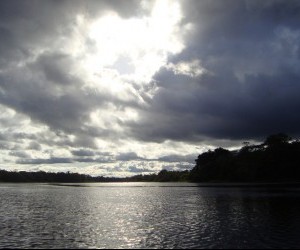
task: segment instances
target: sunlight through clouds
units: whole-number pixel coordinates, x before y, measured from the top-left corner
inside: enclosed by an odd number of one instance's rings
[[[243,141],[259,141],[264,135],[281,131],[296,137],[299,133],[300,118],[296,114],[300,107],[299,94],[300,33],[298,11],[300,7],[298,1],[269,1],[262,5],[257,1],[231,1],[231,5],[224,1],[196,0],[97,0],[33,1],[1,0],[0,5],[0,146],[0,168],[38,170],[73,170],[116,175],[139,171],[165,168],[176,169],[183,166],[193,166],[197,154],[217,146],[232,148],[238,146]]]
[[[110,12],[96,20],[90,20],[83,16],[78,16],[77,21],[79,30],[85,31],[88,41],[81,49],[75,46],[82,46],[82,44],[75,45],[74,51],[81,51],[84,60],[80,63],[82,67],[93,80],[95,86],[105,78],[106,86],[100,86],[109,89],[114,92],[124,91],[122,84],[126,85],[125,81],[133,81],[137,84],[147,84],[152,80],[152,76],[166,63],[169,55],[179,53],[184,47],[183,37],[184,31],[179,27],[182,16],[181,10],[179,4],[175,1],[156,1],[148,16],[135,17],[127,19],[122,18],[116,12]],[[110,77],[107,73],[110,68],[115,70]],[[82,35],[79,31],[78,36]],[[78,37],[74,40],[80,40]],[[109,78],[111,80],[108,84]]]
[[[175,74],[176,75],[186,75],[192,77],[198,77],[205,73],[209,72],[201,66],[200,60],[193,60],[188,62],[182,61],[181,61],[176,64],[170,63],[165,66],[167,69],[171,69]]]

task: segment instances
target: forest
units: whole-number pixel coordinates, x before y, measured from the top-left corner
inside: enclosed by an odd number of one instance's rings
[[[244,142],[244,145],[238,150],[231,151],[220,147],[200,154],[195,161],[195,165],[192,170],[178,171],[168,171],[163,169],[158,174],[144,175],[137,175],[130,177],[121,178],[113,177],[105,177],[101,176],[97,177],[75,173],[52,173],[40,171],[41,172],[27,172],[23,171],[17,172],[12,172],[4,170],[0,170],[0,182],[64,182],[68,183],[89,182],[187,182],[210,183],[261,183],[266,182],[270,183],[291,182],[300,182],[300,141],[292,138],[284,133],[277,134],[268,136],[263,143],[256,145],[252,145],[248,142]]]
[[[247,142],[244,142],[244,146],[238,150],[231,151],[221,148],[217,148],[213,151],[209,151],[199,155],[196,161],[196,166],[190,171],[189,180],[193,182],[277,182],[300,182],[300,142],[283,133],[273,135],[268,136],[262,144],[255,145],[251,145]]]
[[[173,171],[161,170],[158,174],[146,175],[137,175],[130,177],[126,177],[122,178],[118,177],[105,177],[101,176],[95,177],[88,175],[67,172],[67,173],[62,172],[56,173],[46,172],[42,171],[36,172],[16,171],[12,171],[0,170],[0,182],[17,182],[21,183],[25,182],[50,183],[75,183],[98,182],[151,182],[188,181],[189,171]]]

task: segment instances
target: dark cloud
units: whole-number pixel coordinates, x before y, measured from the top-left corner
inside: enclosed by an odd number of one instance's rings
[[[2,142],[0,137],[0,150],[11,150],[12,148],[11,144],[6,142]]]
[[[74,161],[84,163],[110,163],[115,162],[115,159],[110,153],[106,152],[96,152],[91,150],[85,149],[80,149],[78,150],[72,150],[71,152],[75,158],[73,158]]]
[[[148,168],[142,167],[142,168],[134,166],[129,166],[128,169],[128,171],[134,173],[138,174],[145,173],[152,173],[157,172],[157,171],[150,168]]]
[[[41,145],[37,142],[33,141],[31,141],[28,146],[27,149],[31,150],[35,150],[38,151],[42,150],[42,149]]]
[[[13,109],[30,117],[33,121],[45,124],[53,131],[61,131],[68,134],[75,134],[77,144],[86,147],[95,147],[94,140],[95,136],[106,136],[112,132],[98,128],[93,128],[84,124],[90,121],[90,113],[96,109],[104,108],[107,102],[111,102],[113,97],[92,91],[79,89],[83,84],[80,80],[70,76],[68,68],[71,63],[66,63],[62,65],[53,66],[57,62],[47,55],[41,59],[44,62],[42,64],[38,58],[34,71],[30,68],[25,68],[23,72],[14,71],[12,75],[10,74],[0,77],[0,102],[5,105]],[[51,63],[44,63],[46,59],[50,59]],[[42,68],[40,76],[37,67]],[[57,84],[62,85],[66,84],[67,86],[61,87]],[[45,65],[51,65],[51,67],[46,67]],[[55,80],[55,84],[51,83]],[[66,69],[63,68],[66,64]],[[47,74],[44,72],[48,70]]]
[[[25,140],[34,140],[38,138],[35,134],[21,132],[7,131],[6,133],[2,132],[0,132],[0,141],[13,142],[23,142]]]
[[[94,1],[75,0],[59,1],[45,0],[47,1],[29,0],[20,1],[14,0],[4,0],[0,2],[0,35],[1,39],[0,46],[0,51],[1,55],[0,62],[0,67],[9,65],[31,55],[38,48],[51,48],[57,38],[63,36],[68,37],[73,28],[77,15],[82,15],[90,19],[95,19],[107,12],[114,11],[124,18],[132,17],[134,15],[140,15],[141,10],[140,5],[140,1],[135,0],[123,1],[108,0]]]
[[[175,65],[179,62],[187,62],[197,59],[205,70],[201,76],[195,77],[184,75],[176,74],[170,69],[162,68],[154,78],[159,90],[151,101],[151,105],[140,113],[141,119],[128,125],[131,129],[133,136],[144,141],[163,141],[168,139],[182,141],[200,141],[205,137],[236,140],[247,139],[260,139],[269,134],[281,131],[294,135],[300,135],[300,119],[297,113],[300,107],[299,97],[300,85],[300,64],[299,57],[300,21],[299,17],[300,6],[298,1],[268,1],[260,7],[257,1],[234,1],[183,1],[183,7],[185,14],[185,22],[193,23],[193,30],[187,40],[187,46],[184,51],[170,59]]]
[[[169,155],[158,158],[158,161],[165,162],[185,162],[193,164],[195,163],[195,160],[197,155],[193,154],[184,155],[180,155],[172,154],[173,155]]]
[[[72,153],[74,156],[80,156],[78,157],[87,156],[94,156],[95,154],[95,152],[90,150],[81,149],[79,150],[73,150]]]
[[[144,159],[140,157],[134,152],[128,152],[126,153],[122,153],[116,156],[116,160],[121,161],[126,161],[139,160]]]
[[[81,156],[79,157],[53,157],[51,156],[47,158],[31,158],[30,155],[23,151],[11,151],[9,155],[14,156],[24,159],[18,159],[17,158],[16,163],[21,164],[33,164],[37,165],[46,164],[52,164],[73,163],[110,163],[117,162],[111,156],[107,156],[107,154],[102,155],[104,156],[92,157]]]
[[[7,141],[7,138],[6,134],[2,133],[0,133],[0,140],[3,141]]]
[[[72,74],[77,72],[73,70],[76,68],[72,65],[76,62],[69,56],[65,54],[61,53],[47,53],[41,55],[36,61],[33,66],[36,67],[34,70],[42,72],[47,80],[54,83],[62,85],[73,85],[78,86],[82,85],[82,81]]]
[[[138,17],[144,15],[140,1],[116,1],[112,0],[94,1],[43,1],[27,0],[21,1],[1,0],[0,8],[0,112],[8,107],[8,111],[0,115],[0,149],[10,151],[4,153],[17,158],[16,163],[34,165],[68,163],[115,163],[119,165],[109,171],[150,172],[151,168],[140,165],[152,162],[164,164],[169,170],[189,168],[194,162],[195,155],[170,154],[152,159],[147,159],[128,149],[118,155],[98,152],[102,140],[107,140],[115,146],[123,140],[139,140],[145,142],[184,141],[188,143],[202,142],[209,146],[221,141],[230,146],[234,145],[233,141],[254,139],[259,140],[271,133],[284,132],[295,136],[300,135],[300,119],[297,114],[300,107],[300,18],[300,1],[274,1],[238,0],[216,1],[207,0],[197,1],[189,0],[181,2],[184,18],[180,27],[191,23],[191,32],[185,32],[183,28],[185,48],[182,52],[168,57],[168,65],[160,69],[149,84],[131,83],[123,96],[108,91],[91,87],[80,67],[81,57],[71,53],[66,43],[77,30],[76,17],[82,14],[89,22],[111,11],[117,12],[122,18]],[[181,63],[190,63],[195,61],[199,63],[198,68],[203,74],[188,74],[175,69]],[[26,152],[30,150],[39,151],[49,149],[49,157],[32,159]],[[113,65],[123,71],[132,71],[125,55]],[[72,157],[52,157],[51,150],[62,148],[72,153]],[[87,53],[93,53],[95,43],[82,35],[82,44],[88,47]],[[130,108],[137,113],[136,119],[130,119],[117,115]],[[101,122],[92,122],[92,114],[100,117]],[[132,160],[136,165],[129,165]]]
[[[25,159],[17,160],[16,163],[21,164],[31,164],[35,165],[48,164],[60,164],[69,163],[73,163],[72,159],[63,157],[54,157],[52,158],[43,158],[29,159]]]
[[[94,158],[88,157],[83,157],[85,158],[80,158],[74,159],[75,162],[86,163],[113,163],[116,161],[112,158],[110,157],[98,157]]]
[[[88,126],[91,110],[100,109],[108,102],[122,105],[118,98],[83,87],[85,83],[78,71],[78,58],[74,58],[65,52],[63,48],[66,42],[74,31],[77,15],[82,15],[91,20],[98,18],[105,13],[112,11],[117,12],[122,18],[128,18],[140,14],[140,2],[135,0],[123,2],[115,1],[43,1],[5,1],[0,2],[0,34],[1,38],[0,45],[0,103],[28,116],[35,122],[47,125],[53,131],[59,131],[76,136],[75,143],[81,146],[95,148],[94,137],[101,137],[112,136],[111,132],[107,130]],[[17,63],[21,65],[16,67]]]
[[[30,156],[29,154],[23,151],[11,151],[9,154],[9,155],[14,156],[20,158],[29,158]]]
[[[66,13],[66,5],[61,2],[47,1],[43,2],[26,0],[21,2],[17,1],[7,1],[5,0],[0,2],[0,12],[1,40],[0,45],[1,55],[3,55],[0,60],[0,66],[6,67],[19,62],[25,58],[27,58],[33,54],[35,48],[39,48],[44,46],[49,49],[53,36],[59,36],[60,32],[66,32],[70,27],[70,16],[75,14],[70,8]]]

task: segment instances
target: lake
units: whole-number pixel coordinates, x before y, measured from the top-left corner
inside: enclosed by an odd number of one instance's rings
[[[0,248],[300,248],[300,188],[229,187],[203,187],[187,183],[136,183],[58,184],[12,184],[0,183]]]

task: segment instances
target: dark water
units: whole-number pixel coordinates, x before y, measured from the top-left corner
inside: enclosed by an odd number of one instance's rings
[[[300,248],[300,189],[296,188],[225,188],[199,187],[186,184],[136,183],[126,184],[94,184],[66,186],[39,184],[0,184],[0,248]]]

